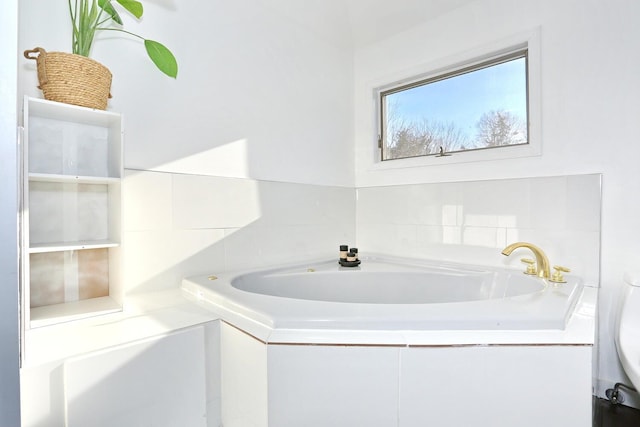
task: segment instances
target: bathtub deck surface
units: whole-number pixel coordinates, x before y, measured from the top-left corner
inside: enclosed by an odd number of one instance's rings
[[[407,347],[415,346],[462,345],[593,345],[595,338],[595,317],[598,289],[584,285],[579,292],[564,292],[563,287],[552,286],[538,293],[499,300],[476,301],[447,304],[365,304],[302,300],[244,291],[232,286],[234,278],[243,273],[219,274],[183,279],[182,289],[187,297],[216,313],[221,319],[263,342],[271,344],[373,345]],[[305,266],[303,274],[319,274],[327,268],[324,263],[294,266],[298,270]],[[386,268],[373,263],[366,268]],[[566,294],[575,295],[570,304]],[[555,320],[552,326],[547,322],[552,316]]]

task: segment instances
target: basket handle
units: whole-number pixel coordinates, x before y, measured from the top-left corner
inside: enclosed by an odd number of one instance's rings
[[[48,79],[47,79],[45,62],[47,53],[46,50],[40,47],[35,48],[30,50],[24,50],[24,57],[33,60],[37,60],[38,66],[37,65],[38,73],[38,77],[40,85],[39,88],[43,85],[47,83]],[[36,54],[38,54],[34,56],[33,54]]]

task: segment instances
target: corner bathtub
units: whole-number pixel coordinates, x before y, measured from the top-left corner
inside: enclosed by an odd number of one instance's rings
[[[366,258],[358,268],[341,268],[335,260],[268,269],[185,279],[182,286],[186,296],[216,313],[220,320],[218,332],[210,337],[212,345],[219,343],[221,426],[296,427],[357,426],[386,427],[437,425],[459,426],[486,425],[496,427],[556,425],[582,427],[592,423],[593,357],[597,288],[583,286],[579,278],[568,276],[565,284],[554,284],[513,270],[379,257]]]
[[[292,266],[218,275],[207,275],[183,279],[182,291],[217,312],[224,321],[265,342],[305,342],[312,343],[341,342],[351,336],[361,343],[397,343],[413,332],[444,331],[476,332],[481,331],[564,331],[585,289],[580,279],[574,276],[566,276],[567,283],[557,284],[515,270],[418,260],[409,260],[380,256],[365,258],[359,267],[341,267],[336,260],[306,263]],[[342,337],[334,340],[330,334]]]

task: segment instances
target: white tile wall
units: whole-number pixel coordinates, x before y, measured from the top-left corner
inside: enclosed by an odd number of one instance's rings
[[[291,262],[296,259],[330,258],[335,256],[339,244],[357,245],[363,255],[373,252],[422,258],[431,258],[518,268],[524,251],[508,258],[500,255],[500,250],[508,244],[517,241],[529,241],[543,248],[553,264],[566,265],[591,284],[599,284],[600,203],[600,178],[599,174],[469,182],[403,185],[361,188],[357,189],[232,178],[127,170],[124,183],[124,278],[126,293],[164,289],[178,286],[182,277]]]
[[[350,188],[261,181],[246,179],[127,170],[123,186],[124,236],[124,277],[126,293],[156,290],[177,287],[183,277],[288,262],[297,259],[328,258],[336,256],[340,243],[354,244],[355,240],[355,207],[354,190]]]
[[[421,184],[359,188],[357,194],[356,232],[360,253],[374,252],[423,258],[431,258],[482,264],[519,266],[520,253],[508,258],[501,255],[500,251],[508,244],[518,241],[528,241],[541,247],[548,255],[552,264],[565,265],[591,285],[599,284],[600,222],[600,174],[449,183]]]
[[[223,244],[224,230],[216,229],[203,229],[201,230],[158,230],[130,231],[125,233],[124,244],[124,272],[125,288],[127,293],[151,291],[165,289],[179,286],[181,279],[189,275],[211,273],[224,269],[224,249]]]
[[[212,176],[174,174],[170,176],[173,184],[172,191],[172,204],[174,212],[173,226],[177,229],[208,229],[239,228],[249,226],[261,218],[261,202],[262,198],[258,181],[244,179],[212,177]]]
[[[123,225],[125,231],[168,230],[172,228],[173,215],[172,196],[172,174],[134,171],[126,171],[124,180],[123,193]]]

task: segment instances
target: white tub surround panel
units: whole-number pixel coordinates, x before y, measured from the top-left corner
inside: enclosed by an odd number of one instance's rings
[[[167,420],[175,420],[175,416],[190,420],[194,413],[180,412],[198,405],[198,420],[208,420],[211,424],[194,424],[218,427],[220,414],[219,343],[219,330],[216,316],[183,300],[177,291],[165,291],[152,294],[147,294],[126,306],[122,312],[28,331],[24,363],[20,371],[22,426],[65,425],[65,416],[78,425],[95,425],[99,422],[120,417],[123,421],[104,425],[140,425],[133,422],[143,419],[155,419],[160,404]],[[98,366],[87,374],[84,369],[92,366]],[[127,395],[127,390],[135,391],[135,396]],[[96,416],[97,420],[87,421],[87,417]],[[76,407],[80,399],[83,403]],[[157,425],[177,425],[170,423]]]
[[[567,266],[590,286],[600,286],[600,254],[601,178],[600,174],[578,175],[446,183],[418,184],[358,188],[356,222],[358,246],[361,252],[371,251],[411,257],[429,258],[476,264],[509,266],[517,269],[522,256],[530,257],[532,253],[523,250],[508,257],[501,256],[500,251],[509,244],[519,241],[532,242],[543,249],[553,265]]]
[[[320,344],[277,344],[265,342],[223,321],[222,329],[222,418],[224,425],[268,426],[350,427],[357,425],[388,427],[424,426],[426,422],[442,425],[473,425],[480,420],[499,426],[521,425],[525,426],[554,425],[559,421],[564,425],[577,427],[587,425],[591,419],[593,352],[592,344],[512,344],[482,345],[446,344],[434,338],[432,345]],[[476,331],[472,343],[488,337]],[[308,337],[313,338],[314,331],[306,331]]]
[[[126,289],[128,294],[179,287],[181,278],[199,274],[221,273],[228,270],[287,262],[292,260],[334,255],[340,242],[355,242],[355,201],[353,188],[261,181],[246,179],[127,170],[124,182],[125,236],[124,240]]]
[[[398,414],[398,375],[399,349],[377,347],[268,345],[229,324],[222,322],[222,421],[224,425],[234,426],[323,427],[327,426],[346,427],[361,425],[376,427],[396,426]]]
[[[97,353],[93,353],[69,360],[64,363],[64,373],[66,416],[66,426],[71,427],[93,426],[98,427],[150,425],[172,427],[179,425],[207,427],[206,395],[207,379],[205,365],[204,327],[200,326],[194,328]]]
[[[219,330],[215,315],[184,300],[177,290],[170,290],[130,297],[122,312],[30,330],[27,335],[23,366],[20,373],[21,385],[22,427],[65,426],[65,413],[80,425],[93,425],[104,420],[117,418],[122,421],[104,425],[140,425],[131,422],[155,418],[160,404],[167,420],[175,420],[175,416],[191,419],[192,411],[188,414],[180,411],[198,405],[197,419],[210,420],[208,426],[218,426],[220,413]],[[102,412],[103,416],[89,421],[85,418]],[[139,389],[156,384],[143,392]],[[134,395],[127,395],[128,390],[135,391]],[[82,398],[84,403],[75,407]],[[181,401],[183,395],[189,402]],[[173,423],[157,425],[177,425]]]
[[[268,414],[269,410],[268,391],[267,349],[261,342],[254,339],[242,331],[222,322],[221,327],[221,390],[222,400],[221,413],[222,425],[235,426],[268,427]]]
[[[426,424],[444,426],[462,426],[483,425],[499,427],[538,427],[544,425],[580,427],[592,425],[592,382],[589,374],[592,366],[592,346],[494,346],[473,346],[468,347],[447,347],[409,348],[401,350],[400,377],[400,414],[399,425],[403,427],[422,427]]]
[[[397,425],[398,411],[398,376],[399,348],[386,348],[347,346],[340,347],[326,346],[308,346],[268,345],[267,350],[269,410],[269,426],[288,427],[308,426],[312,427],[345,426],[387,427]]]

